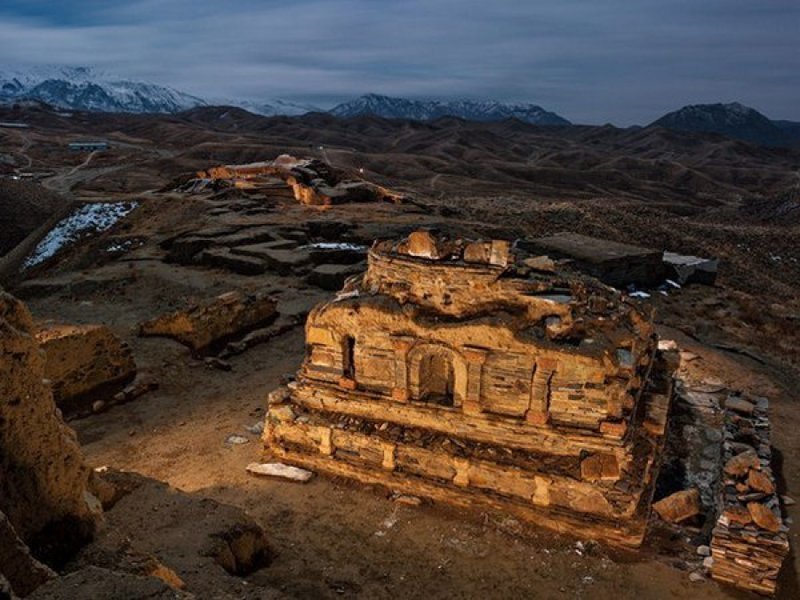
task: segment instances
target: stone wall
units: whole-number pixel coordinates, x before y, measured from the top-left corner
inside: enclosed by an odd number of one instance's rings
[[[584,351],[579,348],[521,340],[511,324],[489,318],[463,320],[458,325],[413,319],[408,311],[392,312],[382,299],[361,298],[339,302],[313,313],[307,324],[308,353],[302,372],[309,380],[336,383],[345,376],[344,339],[352,339],[354,354],[354,383],[366,390],[404,400],[421,400],[420,360],[437,352],[445,353],[453,367],[455,404],[468,411],[489,413],[522,419],[530,418],[597,430],[603,421],[610,419],[616,422],[631,415],[641,381],[639,374],[646,371],[653,356],[653,347],[641,341],[635,365],[618,359],[617,353],[591,347]]]
[[[34,325],[30,314],[22,303],[0,290],[0,474],[0,508],[21,538],[39,555],[64,551],[81,543],[92,532],[94,520],[85,495],[89,473],[84,464],[75,433],[65,426],[53,400],[51,390],[44,380],[44,358],[34,336]]]
[[[266,454],[274,459],[454,504],[497,509],[543,526],[617,544],[637,546],[643,539],[671,395],[669,367],[660,359],[659,376],[668,388],[650,388],[642,399],[641,423],[637,423],[628,442],[595,436],[586,436],[531,424],[515,428],[508,421],[487,415],[462,417],[459,409],[383,401],[364,393],[292,383],[290,393],[272,394],[264,435]]]
[[[36,338],[46,355],[45,376],[51,383],[55,402],[66,412],[65,405],[71,405],[84,399],[93,400],[95,394],[101,393],[110,398],[135,378],[136,366],[131,348],[114,335],[108,327],[101,325],[48,325],[37,331]]]
[[[248,332],[271,321],[277,317],[277,302],[265,294],[246,294],[234,290],[221,295],[206,303],[193,305],[184,310],[166,314],[139,325],[139,336],[162,336],[171,338],[189,347],[194,354],[202,354],[221,349],[228,342],[244,336]]]
[[[748,590],[770,595],[775,594],[779,572],[789,552],[788,528],[782,523],[780,503],[771,466],[771,451],[767,400],[763,398],[750,399],[739,396],[729,396],[726,402],[725,421],[725,441],[723,445],[724,468],[720,502],[720,513],[712,533],[711,549],[713,560],[711,572],[713,578]]]

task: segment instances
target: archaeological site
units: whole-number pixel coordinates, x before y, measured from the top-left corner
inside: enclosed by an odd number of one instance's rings
[[[0,600],[335,599],[568,599],[627,600],[800,598],[800,191],[797,147],[760,145],[716,132],[528,122],[516,111],[496,120],[446,114],[433,118],[313,112],[299,116],[262,116],[238,107],[203,105],[167,114],[69,109],[21,98],[6,106],[0,72]],[[429,103],[431,111],[461,103]]]

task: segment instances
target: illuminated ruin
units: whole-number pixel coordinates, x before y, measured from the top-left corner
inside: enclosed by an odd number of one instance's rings
[[[371,248],[367,274],[350,279],[335,299],[314,308],[306,324],[306,357],[295,382],[271,395],[265,434],[266,454],[281,461],[452,504],[497,509],[550,528],[628,546],[640,546],[646,527],[672,394],[673,353],[659,351],[651,319],[616,292],[594,280],[563,269],[545,257],[516,257],[508,241],[449,241],[419,230],[400,242],[378,242]]]
[[[197,173],[197,178],[188,184],[191,191],[204,189],[209,185],[224,184],[238,189],[264,193],[269,196],[288,196],[305,205],[322,206],[358,202],[402,202],[402,196],[383,187],[367,181],[354,173],[336,168],[325,162],[315,159],[301,159],[284,154],[271,161],[258,162],[246,164],[217,166]]]

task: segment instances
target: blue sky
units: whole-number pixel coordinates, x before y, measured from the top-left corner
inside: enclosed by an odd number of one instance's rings
[[[367,92],[413,97],[463,97],[534,102],[577,122],[626,124],[650,122],[665,112],[689,103],[740,101],[774,118],[800,119],[800,0],[560,0],[554,3],[531,0],[233,0],[210,2],[203,0],[60,1],[4,0],[0,2],[0,64],[17,69],[39,64],[88,65],[125,76],[166,84],[202,96],[259,99],[282,97],[324,105]]]

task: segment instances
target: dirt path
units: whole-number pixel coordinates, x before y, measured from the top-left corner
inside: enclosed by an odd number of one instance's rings
[[[22,140],[22,147],[16,152],[20,155],[25,159],[26,163],[21,169],[24,170],[29,170],[33,164],[33,160],[27,152],[29,150],[33,143],[29,136],[24,133],[19,133]]]

